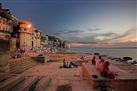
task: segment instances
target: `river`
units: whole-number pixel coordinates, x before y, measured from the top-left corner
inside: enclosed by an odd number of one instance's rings
[[[101,55],[106,55],[114,57],[125,57],[126,56],[131,57],[135,60],[137,60],[137,48],[70,48],[70,51],[72,52],[76,52],[80,53],[78,52],[85,53],[90,53],[97,52],[103,54]]]

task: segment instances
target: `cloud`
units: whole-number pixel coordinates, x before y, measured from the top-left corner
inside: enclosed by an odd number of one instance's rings
[[[79,35],[77,34],[84,34],[93,33],[91,32],[102,30],[99,28],[87,28],[89,29],[82,30],[78,29],[70,30],[68,29],[60,30],[57,32],[53,34],[59,35],[66,34],[73,34],[71,33]]]
[[[53,34],[57,35],[70,34],[71,34],[74,33],[72,34],[77,33],[75,34],[82,32],[81,30],[71,30],[63,29],[65,30],[61,30]]]
[[[95,38],[97,42],[103,41],[109,39],[114,38],[118,36],[118,34],[110,32],[108,33],[101,33],[97,34],[97,36]]]
[[[98,28],[89,28],[86,30],[91,31],[98,31],[102,29]]]
[[[72,30],[66,30],[68,29],[61,30],[53,34],[57,36],[58,36],[62,39],[67,40],[65,41],[76,42],[82,42],[86,43],[95,42],[95,37],[97,34],[93,32],[101,30],[100,28],[87,28],[89,29],[82,30],[78,29]]]
[[[115,33],[110,32],[108,33],[96,33],[96,31],[102,30],[98,28],[95,28],[91,30],[87,29],[88,30],[64,30],[60,31],[57,33],[55,34],[58,36],[63,39],[67,41],[73,42],[88,43],[92,43],[97,42],[108,39],[112,38],[118,35]]]
[[[68,41],[69,43],[73,43],[73,47],[74,45],[77,46],[92,47],[115,47],[122,46],[120,47],[128,46],[132,46],[130,47],[136,46],[137,40],[137,35],[136,37],[137,30],[136,28],[132,28],[126,31],[122,34],[118,34],[114,32],[108,32],[104,33],[96,32],[97,31],[101,31],[101,29],[97,28],[89,28],[91,29],[83,30],[63,30],[59,32],[57,36],[58,36],[62,39]]]
[[[117,34],[116,33],[108,32],[110,33],[99,34],[102,36],[110,37],[111,36],[117,36]]]
[[[115,43],[112,44],[114,48],[115,47],[137,47],[137,42],[135,42],[129,41],[131,42],[127,42]]]
[[[110,39],[106,40],[105,41],[109,43],[116,43],[129,42],[137,42],[137,28],[132,28],[128,30],[122,34]]]

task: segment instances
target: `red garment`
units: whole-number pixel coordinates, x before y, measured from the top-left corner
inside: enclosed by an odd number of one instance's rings
[[[115,74],[109,70],[109,65],[111,64],[107,61],[105,61],[104,63],[103,61],[102,69],[100,71],[100,75],[104,77],[106,77],[112,79],[115,77]]]
[[[92,64],[95,65],[96,65],[95,55],[92,60]]]

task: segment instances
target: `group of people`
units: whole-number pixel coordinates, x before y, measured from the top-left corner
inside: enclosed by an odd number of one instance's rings
[[[72,62],[66,62],[64,58],[63,62],[63,66],[59,67],[62,68],[62,67],[65,68],[72,68],[76,67],[77,69],[78,65],[78,64],[75,63],[71,61]]]
[[[20,49],[19,47],[16,51],[15,58],[21,58],[21,56],[25,53],[25,49]]]
[[[110,63],[109,62],[105,60],[100,56],[99,55],[99,59],[100,60],[96,61],[96,57],[94,56],[92,60],[91,60],[93,65],[95,65],[95,66],[100,73],[101,76],[108,78],[114,78],[117,74],[109,70],[111,69],[109,69]]]

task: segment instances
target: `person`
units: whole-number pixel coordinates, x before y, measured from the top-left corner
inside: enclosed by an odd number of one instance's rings
[[[63,59],[63,67],[66,68],[67,66],[66,61],[65,63],[65,59]]]
[[[63,68],[69,68],[69,62],[66,62],[64,58],[63,60]]]
[[[84,56],[80,56],[82,57],[79,59],[84,60]]]
[[[96,59],[94,55],[93,58],[91,61],[92,61],[92,65],[96,65]]]
[[[109,67],[110,63],[107,61],[106,61],[102,63],[100,71],[101,76],[108,77]]]
[[[65,59],[63,59],[63,64],[65,64]]]
[[[18,48],[16,52],[16,54],[15,58],[20,58],[21,56],[20,49]]]
[[[73,63],[71,61],[69,64],[69,68],[72,68],[73,67]]]
[[[107,61],[105,61],[102,66],[102,70],[100,70],[100,75],[107,78],[113,79],[117,74],[116,74],[113,72],[109,70],[110,63]]]
[[[100,59],[99,63],[103,63],[105,61],[100,55],[99,57],[99,61]]]
[[[76,67],[77,69],[78,65],[75,61],[75,64],[74,62],[70,62],[71,66],[72,67]]]
[[[101,56],[99,56],[99,60],[96,64],[97,71],[98,69],[99,71],[103,69],[101,68],[104,66],[102,66],[105,61],[104,58],[103,60]]]
[[[69,62],[66,62],[66,68],[69,68]]]
[[[25,48],[21,48],[20,51],[20,53],[23,55],[21,56],[26,56],[24,55],[25,53]]]
[[[79,65],[77,63],[73,63],[72,61],[73,66],[77,68]]]

